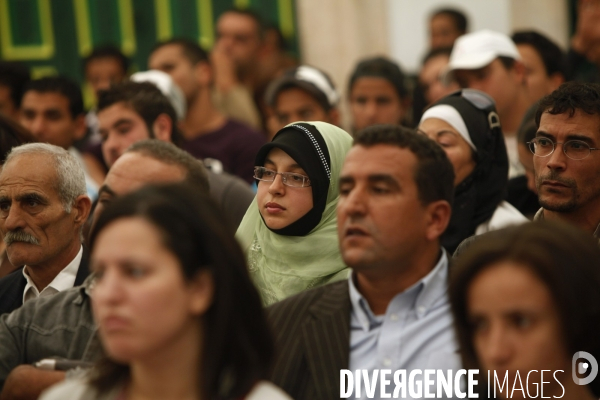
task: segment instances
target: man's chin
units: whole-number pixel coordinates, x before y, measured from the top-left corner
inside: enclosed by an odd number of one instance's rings
[[[551,199],[541,196],[539,198],[539,203],[544,209],[549,211],[565,213],[573,211],[577,208],[577,202],[573,199],[567,199],[563,200],[557,199]]]
[[[25,265],[30,265],[32,260],[32,247],[37,246],[33,244],[22,242],[15,242],[8,246],[6,250],[7,257],[13,266],[18,267]]]

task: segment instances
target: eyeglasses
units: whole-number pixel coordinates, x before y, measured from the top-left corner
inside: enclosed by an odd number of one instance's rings
[[[556,145],[562,144],[564,154],[571,159],[576,160],[581,160],[589,156],[592,150],[600,150],[597,148],[591,148],[586,142],[579,140],[570,140],[564,143],[554,142],[548,138],[542,137],[538,137],[527,143],[531,151],[535,156],[542,157],[546,157],[550,155],[554,152]]]
[[[282,183],[287,186],[294,187],[307,187],[311,186],[310,180],[307,176],[300,174],[287,172],[281,173],[259,166],[254,166],[254,178],[261,181],[269,182],[273,182],[278,174],[282,176]]]
[[[497,114],[494,100],[490,96],[483,92],[472,89],[462,89],[450,95],[451,96],[457,96],[459,95],[475,107],[487,113],[487,117],[490,129],[499,128],[501,127],[499,115]]]

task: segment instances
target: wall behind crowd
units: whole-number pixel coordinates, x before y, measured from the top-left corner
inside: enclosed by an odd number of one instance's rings
[[[205,49],[210,49],[214,41],[214,24],[220,14],[230,8],[251,8],[263,17],[266,23],[278,26],[289,43],[291,52],[297,55],[295,0],[72,0],[0,0],[0,56],[1,60],[22,61],[31,67],[33,78],[49,75],[64,74],[83,83],[83,73],[80,59],[88,55],[95,46],[107,44],[117,45],[132,61],[132,71],[147,69],[147,57],[156,42],[173,37],[186,37],[196,39]]]
[[[489,29],[510,35],[517,30],[536,30],[552,39],[565,50],[568,48],[570,33],[570,21],[569,8],[573,2],[566,0],[409,0],[403,1],[387,0],[389,12],[386,14],[390,25],[390,50],[393,57],[400,60],[403,67],[409,72],[416,72],[420,67],[422,58],[427,51],[428,43],[428,22],[431,12],[437,8],[452,7],[464,12],[469,21],[469,31],[476,31],[482,29]]]

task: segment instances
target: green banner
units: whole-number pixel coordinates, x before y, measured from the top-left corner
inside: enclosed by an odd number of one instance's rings
[[[175,37],[185,37],[195,40],[207,50],[213,46],[215,22],[220,14],[231,8],[248,8],[256,12],[268,23],[279,27],[291,48],[291,52],[296,55],[298,51],[295,14],[295,0],[0,0],[0,59],[20,61],[31,66],[33,78],[55,74],[62,74],[82,82],[83,76],[81,61],[95,46],[110,44],[115,45],[131,58],[133,71],[146,69],[149,52],[156,42]]]

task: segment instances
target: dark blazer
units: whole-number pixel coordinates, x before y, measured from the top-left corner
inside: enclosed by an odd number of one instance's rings
[[[277,355],[271,380],[296,400],[328,400],[340,397],[340,369],[347,369],[349,364],[350,318],[351,306],[347,279],[301,293],[275,304],[266,310],[274,333]]]
[[[4,277],[0,278],[0,314],[9,313],[18,308],[23,304],[23,293],[26,286],[27,282],[22,272],[23,267],[21,267]],[[84,245],[82,258],[76,275],[74,286],[81,285],[85,279],[89,274],[89,253]]]

